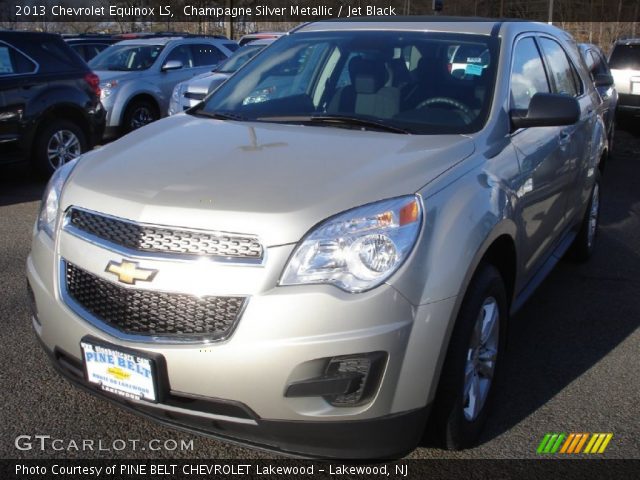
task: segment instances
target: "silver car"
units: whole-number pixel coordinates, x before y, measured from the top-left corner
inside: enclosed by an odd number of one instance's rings
[[[614,79],[616,88],[619,94],[618,113],[625,115],[636,116],[640,115],[640,38],[632,39],[620,40],[615,43],[609,57],[609,66]]]
[[[90,66],[98,75],[101,81],[101,100],[107,112],[107,122],[105,137],[111,138],[138,128],[158,119],[166,113],[174,86],[178,83],[207,71],[231,55],[236,45],[232,40],[203,37],[159,37],[161,38],[138,39],[122,41],[104,50],[89,62]]]
[[[275,39],[263,39],[256,40],[238,50],[230,57],[211,71],[199,75],[191,79],[180,83],[175,86],[171,98],[169,108],[167,113],[169,116],[181,112],[198,104],[206,97],[206,95],[214,90],[246,63],[261,51],[268,45],[272,44]]]
[[[27,266],[35,332],[59,372],[86,390],[155,420],[232,441],[308,456],[360,458],[397,456],[416,447],[430,414],[445,448],[460,449],[475,444],[485,422],[503,366],[506,328],[512,317],[566,252],[580,261],[589,258],[597,237],[600,197],[599,166],[608,149],[605,129],[596,107],[600,99],[570,35],[547,24],[497,21],[456,23],[440,22],[311,22],[274,43],[195,108],[147,126],[60,169],[47,186]],[[468,58],[463,72],[449,72],[449,52],[462,44],[486,53],[482,65]]]

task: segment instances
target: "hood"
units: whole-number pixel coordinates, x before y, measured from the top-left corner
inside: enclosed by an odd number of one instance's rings
[[[93,72],[99,77],[100,83],[102,83],[115,80],[120,81],[124,81],[132,78],[139,79],[146,74],[146,72],[134,71],[121,71],[101,70],[97,70]]]
[[[187,91],[194,93],[208,93],[210,90],[229,78],[230,74],[226,74],[218,73],[207,72],[206,74],[198,75],[188,82],[187,87]]]
[[[315,224],[339,212],[377,200],[414,193],[444,171],[473,153],[474,145],[470,138],[457,135],[424,136],[353,130],[329,127],[222,121],[180,114],[153,123],[82,157],[63,193],[62,206],[74,205],[146,223],[259,235],[264,245],[271,246],[297,242]]]

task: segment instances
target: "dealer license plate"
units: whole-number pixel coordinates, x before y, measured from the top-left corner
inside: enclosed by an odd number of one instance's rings
[[[154,366],[152,360],[141,355],[124,352],[114,348],[95,344],[83,340],[81,344],[86,375],[89,382],[98,385],[105,391],[128,398],[155,402],[157,399],[154,376]]]
[[[632,82],[631,85],[631,93],[634,94],[640,94],[640,81],[636,82]]]

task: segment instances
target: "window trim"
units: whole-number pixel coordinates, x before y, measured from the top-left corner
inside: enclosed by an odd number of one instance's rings
[[[512,47],[510,58],[510,62],[508,86],[508,115],[514,109],[512,104],[513,100],[511,93],[515,54],[518,43],[522,40],[529,38],[533,40],[535,46],[542,64],[549,92],[552,92],[552,86],[550,80],[549,72],[540,47],[537,40],[537,32],[526,32],[517,36],[514,40]],[[510,135],[514,135],[523,130],[521,127],[510,134]]]
[[[561,49],[565,55],[568,63],[573,72],[572,78],[574,78],[574,83],[575,87],[579,87],[578,93],[573,98],[579,99],[584,97],[587,93],[587,89],[584,81],[572,58],[568,53],[566,49],[562,44],[560,40],[553,36],[545,33],[540,33],[536,36],[540,39],[545,38],[555,42]],[[548,64],[545,52],[543,46],[539,43],[539,49],[542,54],[543,60],[546,66]],[[552,74],[550,77],[553,82],[553,91],[558,89],[554,78]],[[580,85],[575,85],[575,78],[579,79]],[[547,67],[549,71],[551,71],[551,67],[549,64]],[[555,93],[559,93],[556,91],[552,92]]]
[[[6,45],[9,49],[13,49],[24,56],[29,60],[35,65],[35,69],[31,72],[19,73],[12,73],[0,75],[0,78],[5,78],[18,76],[33,75],[38,73],[40,69],[40,64],[22,50],[7,42],[0,39],[0,45]]]

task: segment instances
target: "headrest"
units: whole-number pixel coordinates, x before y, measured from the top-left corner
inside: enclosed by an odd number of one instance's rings
[[[355,57],[350,61],[349,68],[350,77],[356,93],[369,94],[377,92],[386,82],[388,77],[388,73],[383,62],[369,59],[364,59],[361,57]]]

